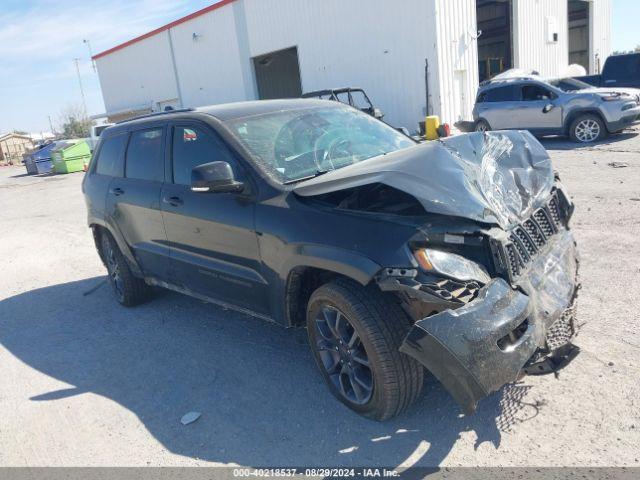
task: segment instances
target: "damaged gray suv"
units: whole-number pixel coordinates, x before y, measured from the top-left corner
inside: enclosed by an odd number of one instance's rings
[[[275,321],[287,327],[306,327],[313,356],[330,391],[350,409],[379,421],[398,415],[421,394],[425,368],[441,382],[467,414],[473,412],[479,400],[525,374],[553,372],[565,364],[578,352],[572,345],[578,266],[576,246],[568,224],[574,208],[542,146],[527,132],[490,132],[456,136],[445,141],[419,144],[385,124],[349,106],[318,100],[279,100],[224,105],[152,115],[117,124],[104,131],[83,184],[90,227],[117,301],[128,307],[149,300],[153,286],[160,286]]]

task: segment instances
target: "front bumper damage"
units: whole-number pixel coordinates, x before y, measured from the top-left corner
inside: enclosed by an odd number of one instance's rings
[[[519,277],[513,287],[504,278],[495,278],[481,289],[474,300],[456,309],[449,309],[417,321],[399,349],[424,365],[446,388],[467,414],[474,412],[478,401],[505,384],[516,380],[524,373],[546,373],[558,366],[553,359],[554,352],[565,361],[570,360],[573,354],[569,342],[575,333],[575,302],[578,289],[578,258],[575,242],[570,231],[562,229]]]

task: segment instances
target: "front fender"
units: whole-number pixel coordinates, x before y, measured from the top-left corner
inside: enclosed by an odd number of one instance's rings
[[[313,244],[300,244],[293,247],[293,254],[284,266],[285,273],[282,278],[287,278],[289,272],[298,267],[311,267],[326,270],[340,274],[350,278],[363,285],[367,285],[380,270],[381,268],[376,262],[358,253],[344,249]]]

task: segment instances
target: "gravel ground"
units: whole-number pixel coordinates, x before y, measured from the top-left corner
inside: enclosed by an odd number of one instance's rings
[[[640,466],[640,341],[636,297],[640,280],[640,137],[633,131],[593,147],[580,148],[559,139],[545,142],[577,206],[573,224],[582,254],[582,283],[579,308],[581,355],[558,376],[530,377],[485,399],[474,416],[464,417],[447,393],[431,379],[418,403],[405,415],[385,423],[375,423],[354,415],[330,396],[314,367],[303,330],[289,330],[169,292],[144,306],[126,310],[113,301],[85,222],[85,209],[80,190],[81,174],[41,177],[25,176],[21,167],[0,168],[0,413],[0,466],[218,465],[385,466]],[[189,411],[203,412],[201,419],[183,427],[179,419]],[[610,162],[623,162],[627,168],[613,168]]]

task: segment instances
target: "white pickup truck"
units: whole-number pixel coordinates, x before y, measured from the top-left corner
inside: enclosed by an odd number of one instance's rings
[[[89,145],[91,152],[93,152],[98,142],[100,136],[103,131],[114,123],[106,123],[108,124],[95,125],[91,127],[90,136],[87,140],[87,142]]]

